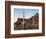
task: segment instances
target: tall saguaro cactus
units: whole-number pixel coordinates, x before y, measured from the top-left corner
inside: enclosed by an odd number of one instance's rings
[[[24,21],[25,17],[24,10],[23,11],[23,26],[24,28],[25,19]]]

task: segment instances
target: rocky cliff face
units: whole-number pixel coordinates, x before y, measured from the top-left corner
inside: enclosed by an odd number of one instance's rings
[[[39,27],[38,28],[39,24],[38,26],[39,22],[38,23],[39,20],[39,16],[37,12],[35,15],[28,19],[24,19],[24,24],[23,22],[23,18],[18,18],[18,20],[17,20],[15,24],[14,22],[14,29],[17,30],[21,30],[32,29],[38,29]]]

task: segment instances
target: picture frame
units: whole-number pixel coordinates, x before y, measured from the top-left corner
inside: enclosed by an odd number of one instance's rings
[[[44,36],[45,35],[45,4],[44,3],[36,3],[36,2],[19,2],[19,1],[5,1],[5,38],[18,38],[18,37],[35,37],[35,36]],[[41,10],[38,8],[39,10],[42,14],[41,16],[42,18],[41,19],[39,18],[41,20],[39,21],[39,26],[41,26],[41,30],[40,33],[38,32],[36,33],[37,30],[35,31],[35,33],[33,33],[34,31],[32,31],[32,33],[30,31],[27,33],[27,30],[25,34],[25,31],[24,30],[18,31],[14,33],[14,31],[12,30],[13,28],[12,27],[13,26],[13,23],[12,24],[13,20],[12,21],[13,17],[10,16],[14,15],[12,13],[13,10],[12,10],[13,8],[12,7],[16,8],[15,7],[18,7],[19,6],[19,8],[22,7],[22,8],[25,7],[26,8],[26,6],[30,6],[30,7],[27,7],[27,8],[30,8],[31,7],[32,8],[31,6],[36,6],[35,8],[33,7],[33,9],[37,8],[37,7],[41,7]],[[18,6],[15,6],[15,5],[18,5]],[[40,17],[40,14],[39,14],[39,17]],[[40,21],[43,21],[40,23]],[[11,32],[11,31],[13,31]],[[13,5],[13,6],[12,5]],[[11,6],[12,6],[12,7]],[[14,6],[15,6],[15,7]],[[20,10],[20,9],[19,10]],[[20,11],[21,12],[21,11]],[[42,24],[42,25],[41,24]],[[40,28],[40,27],[39,27]],[[16,31],[16,30],[15,30]],[[30,33],[29,32],[30,32]]]

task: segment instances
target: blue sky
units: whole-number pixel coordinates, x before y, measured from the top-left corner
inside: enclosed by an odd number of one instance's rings
[[[15,8],[14,11],[14,16],[15,20],[14,18],[15,22],[18,18],[23,18],[23,11],[26,19],[27,19],[31,17],[40,11],[38,10],[40,9],[23,9]]]

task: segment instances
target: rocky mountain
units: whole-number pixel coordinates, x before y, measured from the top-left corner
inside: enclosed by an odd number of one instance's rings
[[[16,23],[14,23],[14,28],[15,30],[38,29],[39,27],[38,27],[38,24],[39,24],[39,14],[37,13],[33,16],[31,18],[28,19],[25,19],[23,20],[23,18],[18,18],[18,20],[16,21]],[[24,22],[23,22],[24,21]]]

